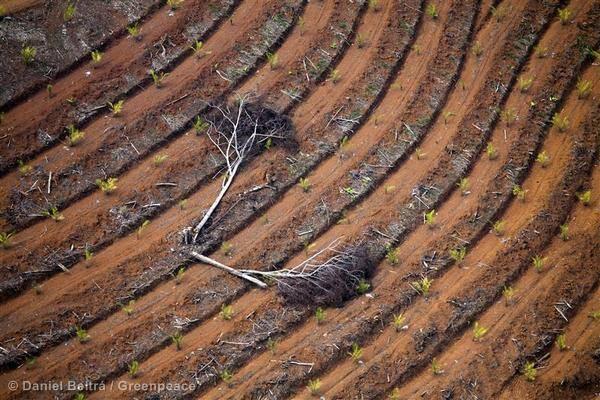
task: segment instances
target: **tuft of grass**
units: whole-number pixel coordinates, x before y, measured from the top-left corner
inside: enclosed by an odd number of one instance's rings
[[[578,98],[581,99],[587,98],[591,92],[592,88],[592,82],[588,80],[580,79],[578,79],[578,81],[576,85],[576,89],[578,94]]]
[[[386,259],[390,264],[395,265],[399,262],[397,252],[395,248],[389,244],[387,244],[385,248],[386,250]]]
[[[555,342],[557,347],[560,350],[558,351],[563,351],[567,349],[568,348],[566,340],[566,336],[565,334],[562,334],[558,335]]]
[[[86,397],[84,393],[80,392],[79,392],[72,398],[75,400],[86,400]]]
[[[86,330],[81,327],[76,327],[76,336],[78,340],[80,343],[84,343],[88,342],[91,338],[91,337],[87,332]]]
[[[555,113],[553,116],[551,121],[553,126],[557,128],[560,132],[565,132],[569,127],[569,121],[568,117],[564,116],[563,115],[559,113]]]
[[[534,54],[535,54],[537,58],[543,58],[547,57],[548,53],[548,48],[540,45],[538,45],[534,47]]]
[[[311,185],[308,179],[309,178],[300,178],[299,182],[299,186],[301,187],[304,192],[309,192]]]
[[[572,11],[568,8],[564,8],[562,9],[558,9],[558,18],[563,26],[567,24],[571,21],[572,17]]]
[[[56,222],[58,222],[64,220],[64,216],[59,212],[57,207],[56,206],[52,206],[47,210],[43,211],[41,214],[46,217],[50,218]]]
[[[495,235],[496,234],[497,236],[501,236],[504,234],[505,230],[505,222],[501,220],[497,220],[499,221],[494,222],[492,226],[492,229]]]
[[[181,332],[178,331],[176,332],[170,336],[172,342],[175,346],[177,351],[178,350],[181,350],[183,342],[183,336]]]
[[[502,122],[503,120],[508,128],[512,123],[516,121],[518,117],[514,108],[509,108],[504,110],[501,112],[501,116]]]
[[[221,310],[219,314],[223,320],[231,320],[231,317],[232,319],[234,313],[233,306],[231,305],[227,305],[223,304],[221,307]]]
[[[353,343],[351,349],[351,350],[348,354],[352,360],[353,362],[358,363],[362,358],[363,354],[363,350],[357,343]]]
[[[127,27],[128,34],[133,38],[137,40],[139,40],[140,36],[140,29],[137,22],[134,24]]]
[[[505,299],[505,301],[507,306],[511,304],[512,304],[513,300],[514,300],[515,290],[513,287],[509,286],[504,286],[502,293]]]
[[[114,103],[110,102],[107,103],[107,104],[112,113],[114,117],[119,116],[122,112],[123,107],[124,103],[124,100],[120,100]]]
[[[436,221],[437,213],[434,208],[428,212],[424,212],[424,222],[427,226],[431,228],[435,227]]]
[[[308,381],[307,388],[309,392],[312,396],[317,396],[319,393],[322,384],[320,379],[316,378],[317,379],[312,379]]]
[[[524,93],[528,92],[531,87],[533,83],[533,77],[519,77],[518,82],[518,87],[521,92]]]
[[[21,56],[22,60],[25,65],[30,65],[35,59],[37,52],[36,48],[35,48],[31,46],[26,46],[21,49]]]
[[[457,249],[451,249],[449,252],[451,258],[455,263],[459,264],[463,261],[466,256],[467,250],[464,246]]]
[[[360,279],[358,284],[356,288],[357,293],[360,295],[367,293],[370,290],[371,286],[365,279]]]
[[[0,247],[4,249],[11,247],[11,239],[14,234],[15,233],[9,232],[10,233],[4,232],[0,232]]]
[[[538,255],[532,257],[532,264],[538,273],[541,273],[543,270],[545,259]]]
[[[397,332],[401,331],[404,328],[405,324],[406,317],[401,313],[397,315],[394,314],[393,317],[393,324]]]
[[[434,280],[430,280],[428,277],[424,277],[419,281],[413,281],[411,285],[417,292],[425,297],[427,297],[430,291],[431,285],[433,281]]]
[[[169,74],[162,71],[158,72],[158,73],[152,69],[151,70],[150,68],[149,73],[152,78],[154,84],[157,88],[161,88],[163,85],[163,81]]]
[[[317,307],[317,308],[315,311],[315,317],[318,325],[325,321],[326,316],[326,312],[321,307]]]
[[[429,3],[427,6],[425,11],[427,15],[433,19],[437,19],[439,15],[439,11],[435,3]]]
[[[537,373],[534,362],[526,362],[521,372],[522,372],[523,376],[529,381],[533,381],[536,379]]]
[[[488,331],[488,328],[483,327],[479,322],[475,321],[473,328],[473,340],[475,341],[479,341],[485,336]]]
[[[542,151],[537,155],[536,160],[541,166],[542,168],[546,168],[550,163],[550,158],[547,153],[546,151]]]
[[[96,179],[95,183],[103,193],[108,194],[112,193],[113,192],[117,189],[117,185],[116,184],[118,180],[118,178],[110,177],[104,180],[100,179]]]
[[[70,147],[74,147],[75,146],[82,141],[85,136],[85,132],[81,131],[71,124],[67,128],[68,133],[67,142]]]
[[[584,206],[588,206],[591,204],[592,200],[592,194],[591,190],[586,190],[586,191],[579,193],[576,194],[576,195],[579,200]]]
[[[128,366],[128,373],[131,378],[135,378],[137,375],[139,371],[139,362],[135,360],[133,360]]]
[[[482,46],[480,42],[478,41],[476,41],[473,45],[471,49],[472,54],[477,57],[479,58],[483,53],[484,51]]]
[[[488,157],[489,160],[495,160],[498,156],[498,152],[493,143],[489,142],[486,147],[486,153]]]

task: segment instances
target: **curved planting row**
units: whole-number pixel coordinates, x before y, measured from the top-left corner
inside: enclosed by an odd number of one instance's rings
[[[37,4],[30,8],[15,13],[15,8],[7,7],[0,16],[0,31],[4,42],[0,52],[0,68],[3,85],[0,94],[0,108],[4,109],[20,101],[44,84],[48,83],[52,77],[63,75],[88,55],[91,50],[105,46],[115,39],[125,34],[127,25],[137,23],[160,8],[162,1],[157,0],[125,2],[99,3],[92,0],[84,0],[76,4],[60,2],[46,5]],[[26,57],[22,51],[28,47],[34,48],[33,58]],[[72,9],[68,10],[68,4],[75,4]]]
[[[300,0],[291,0],[283,3],[273,1],[256,8],[256,1],[241,4],[229,19],[238,20],[243,14],[247,19],[241,30],[236,25],[225,24],[208,39],[204,46],[210,53],[201,58],[188,57],[165,77],[160,83],[138,93],[124,102],[118,114],[112,114],[96,120],[86,127],[87,136],[75,147],[53,147],[38,155],[29,165],[31,169],[22,177],[20,171],[14,171],[0,179],[0,191],[5,214],[11,224],[7,227],[27,225],[33,220],[44,216],[44,212],[53,207],[60,210],[96,188],[96,180],[120,175],[135,163],[151,155],[154,149],[180,136],[192,123],[193,118],[207,107],[205,101],[219,97],[231,90],[251,72],[270,50],[278,47],[281,39],[287,35],[293,26],[298,13],[306,3]],[[51,191],[47,184],[41,191],[42,183],[50,181]],[[241,46],[236,41],[249,37]]]
[[[99,61],[91,59],[73,70],[67,75],[52,82],[51,91],[40,91],[6,112],[0,125],[0,136],[5,136],[0,151],[0,175],[6,172],[20,161],[24,163],[47,148],[57,144],[68,144],[70,135],[67,126],[73,125],[84,132],[89,122],[108,112],[107,103],[123,99],[151,84],[152,79],[148,71],[152,69],[158,74],[170,71],[186,57],[194,53],[191,47],[195,41],[205,41],[233,11],[240,1],[226,0],[196,1],[183,2],[174,12],[168,6],[155,13],[139,27],[138,37],[123,37],[104,50]]]

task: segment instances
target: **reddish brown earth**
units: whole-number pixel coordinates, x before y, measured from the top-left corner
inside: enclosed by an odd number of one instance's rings
[[[324,398],[329,399],[442,399],[457,398],[588,399],[600,394],[600,331],[598,293],[600,273],[600,167],[600,69],[592,55],[600,46],[600,1],[420,1],[185,0],[175,11],[161,2],[114,2],[103,23],[109,36],[80,31],[99,11],[78,1],[74,20],[65,22],[61,11],[67,4],[9,0],[1,27],[38,28],[49,40],[32,66],[22,64],[19,41],[11,39],[2,51],[6,74],[0,135],[0,233],[12,234],[0,252],[0,398],[73,398],[78,392],[89,398],[242,399]],[[279,138],[247,159],[195,245],[186,244],[181,231],[197,223],[220,191],[224,162],[206,134],[196,134],[191,122],[199,115],[207,118],[211,100],[234,103],[241,94],[290,118],[294,137],[287,143]],[[262,289],[223,271],[190,259],[191,249],[235,268],[268,271],[294,267],[335,240],[365,249],[367,294],[352,291],[330,304],[319,298],[285,298],[275,284]],[[81,387],[31,391],[22,382],[75,382]],[[51,54],[63,48],[66,39],[89,43],[58,62]],[[68,147],[66,126],[73,123],[86,133],[79,145]],[[96,178],[118,177],[116,191],[108,196],[96,188]],[[124,98],[123,115],[112,118],[105,103]],[[426,277],[434,281],[427,297],[415,290],[414,282]],[[168,72],[161,88],[153,85],[148,69]],[[536,380],[527,381],[521,373],[527,361],[537,368]],[[127,36],[125,27],[139,18],[140,40]],[[105,55],[98,66],[89,61],[89,50],[100,47]],[[54,205],[64,218],[57,223],[41,214]],[[563,133],[551,121],[556,112],[569,119]],[[46,90],[46,66],[53,65],[51,97]],[[189,47],[195,39],[205,42],[200,58]],[[84,328],[91,339],[82,344],[75,335],[76,327]],[[434,226],[422,223],[427,210],[437,212]],[[480,340],[474,340],[475,321],[488,330]],[[527,192],[524,201],[512,195],[516,183]],[[452,260],[450,251],[465,248],[464,260]],[[558,350],[555,340],[564,332],[568,348]],[[571,11],[566,24],[557,19],[559,8]],[[591,189],[591,204],[584,205],[577,196]],[[324,307],[325,321],[315,322],[316,305]],[[545,259],[540,273],[531,264],[535,255]],[[183,334],[181,349],[176,349],[170,335]],[[568,241],[558,236],[563,223],[569,226]],[[580,96],[582,81],[591,83],[590,93]],[[546,166],[535,160],[542,151],[550,158]],[[485,154],[489,142],[497,150],[494,159]],[[502,293],[509,286],[516,290],[509,302]],[[360,358],[349,357],[353,345],[361,349]],[[233,308],[230,320],[220,312],[226,306]],[[392,321],[401,313],[405,320],[397,328]],[[502,232],[492,231],[496,221],[503,221]],[[140,365],[134,377],[129,373],[132,362]],[[277,55],[277,64],[267,62],[267,53]],[[517,117],[507,124],[506,109]],[[19,159],[32,169],[19,171]],[[432,374],[433,359],[442,373]],[[133,300],[130,314],[121,309]],[[457,187],[464,177],[469,188]],[[173,385],[160,391],[155,384]]]

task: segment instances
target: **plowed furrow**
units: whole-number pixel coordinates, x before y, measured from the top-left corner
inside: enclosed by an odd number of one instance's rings
[[[205,101],[222,95],[231,90],[246,77],[264,57],[266,52],[279,46],[280,40],[289,33],[298,13],[306,3],[300,0],[291,0],[284,2],[272,1],[259,7],[257,2],[243,3],[234,11],[231,20],[247,19],[240,30],[237,25],[225,24],[206,41],[205,49],[212,52],[201,59],[189,57],[176,67],[163,81],[161,87],[152,86],[126,100],[120,117],[106,116],[86,126],[86,137],[75,147],[54,147],[38,155],[29,165],[34,169],[22,177],[17,170],[0,179],[1,208],[6,208],[5,214],[12,226],[27,225],[48,207],[53,206],[61,209],[96,188],[95,179],[117,176],[125,171],[135,162],[149,156],[153,149],[179,136],[187,130],[193,118],[206,107]],[[50,194],[45,183],[52,172]],[[236,43],[246,38],[241,46]]]
[[[122,37],[104,50],[101,62],[97,65],[90,60],[77,67],[67,75],[52,82],[52,96],[44,89],[9,110],[0,126],[0,136],[7,134],[0,148],[0,175],[15,166],[18,160],[25,162],[48,147],[66,142],[66,126],[73,124],[85,132],[89,123],[107,112],[106,102],[114,102],[153,84],[147,70],[169,71],[193,52],[190,46],[195,40],[205,41],[232,12],[239,1],[229,0],[196,1],[185,1],[177,11],[171,13],[168,6],[163,7],[140,25],[140,40],[129,37]],[[68,99],[76,99],[77,104],[69,106]]]
[[[97,286],[99,287],[107,287],[105,286],[104,286],[103,282],[93,281],[96,283],[100,283],[101,284]],[[140,350],[140,354],[143,356],[145,350],[141,349]],[[157,339],[156,337],[152,338],[152,337],[147,338],[150,339],[154,341]],[[114,272],[116,273],[121,273],[121,270],[119,269]],[[128,270],[129,269],[131,269],[131,265],[127,265]],[[344,70],[344,71],[348,70],[349,72],[347,65]],[[351,75],[348,75],[349,78],[347,79],[351,79]],[[146,259],[144,255],[143,257],[144,261]],[[343,94],[343,90],[340,94],[340,95]],[[94,291],[96,291],[95,287],[93,290]],[[416,15],[416,12],[414,12],[414,15]],[[132,288],[135,288],[135,286],[132,286]],[[111,280],[107,281],[105,282],[111,282],[109,281]],[[127,284],[128,284],[132,282],[128,282]],[[100,260],[97,261],[100,263]],[[153,235],[150,233],[149,231],[150,235]],[[163,266],[161,267],[165,267],[167,266]],[[375,95],[374,98],[376,98]],[[169,272],[167,271],[166,271],[164,272]],[[113,279],[112,279],[113,281],[115,280]],[[137,286],[138,288],[140,287],[138,286]],[[374,16],[373,18],[375,18]],[[404,45],[406,45],[405,43]],[[117,290],[119,290],[118,288]],[[140,333],[142,333],[141,331]],[[340,68],[341,70],[341,67]],[[113,250],[114,252],[114,249]],[[108,300],[108,297],[107,298]]]
[[[479,323],[490,329],[479,344],[474,342],[472,332],[466,332],[436,358],[445,370],[442,376],[433,376],[430,371],[424,371],[404,385],[398,394],[407,399],[425,392],[430,394],[438,391],[451,392],[456,396],[474,395],[485,398],[498,398],[498,392],[514,374],[518,374],[525,361],[544,358],[538,365],[540,374],[546,374],[546,368],[555,363],[555,358],[568,357],[570,350],[562,351],[553,349],[546,355],[548,348],[567,323],[564,318],[570,319],[597,281],[600,271],[597,267],[599,254],[589,243],[598,243],[598,226],[600,220],[589,207],[579,204],[568,219],[570,237],[569,241],[563,241],[556,235],[547,249],[540,255],[548,260],[542,274],[530,267],[512,286],[516,291],[514,299],[501,298],[478,318]],[[586,314],[580,318],[585,326],[591,329],[591,321]],[[467,388],[476,378],[486,384]],[[538,382],[529,385],[520,377],[522,389],[528,386],[539,386]],[[579,332],[568,340],[572,345],[583,332]],[[527,396],[516,396],[513,398],[527,398]]]
[[[3,45],[0,50],[2,68],[0,74],[3,85],[0,91],[0,108],[6,109],[17,103],[26,101],[28,95],[54,79],[67,73],[89,55],[90,50],[108,45],[116,39],[126,34],[126,25],[137,22],[161,9],[161,1],[155,0],[130,2],[127,6],[116,3],[99,5],[94,0],[85,0],[78,2],[74,16],[70,21],[64,21],[62,16],[67,3],[58,2],[39,7],[43,2],[27,1],[9,1],[2,4],[9,14],[2,19],[0,27],[3,39]],[[34,46],[37,51],[34,61],[29,66],[23,63],[20,52],[24,45]]]
[[[359,331],[363,331],[365,327],[364,324],[362,326],[349,328],[349,330],[353,332],[353,333]],[[320,349],[322,350],[315,352],[321,354],[324,352],[328,352],[331,351],[335,352],[335,350],[325,349]],[[267,381],[274,382],[278,380],[274,376],[270,376],[272,377],[266,379]],[[241,374],[246,377],[248,372],[247,370],[245,370],[246,373]],[[298,355],[298,351],[295,351],[296,355]],[[256,367],[252,370],[256,371]],[[383,301],[384,304],[387,301]],[[258,390],[256,393],[260,393]],[[313,342],[315,341],[311,341],[311,343]],[[352,329],[355,328],[357,329]]]
[[[82,230],[76,225],[77,231],[67,236],[66,244],[64,238],[60,233],[49,239],[55,239],[53,244],[42,241],[41,246],[48,246],[46,250],[36,256],[35,248],[29,249],[26,244],[22,249],[15,245],[14,252],[18,258],[11,263],[5,260],[6,266],[2,271],[3,279],[1,294],[6,297],[12,292],[18,291],[25,287],[33,278],[38,279],[56,272],[57,263],[68,265],[79,259],[83,251],[81,247],[75,251],[75,247],[72,247],[74,240],[81,240],[79,246],[86,246],[86,243],[94,244],[94,237],[86,237]],[[118,193],[114,203],[108,202],[109,211],[100,216],[88,215],[88,224],[97,224],[99,220],[107,221],[113,226],[106,226],[116,231],[111,238],[106,238],[103,231],[96,232],[104,239],[104,245],[120,235],[132,230],[138,223],[160,211],[161,201],[169,201],[172,205],[177,198],[171,200],[172,187],[155,186],[166,181],[154,180],[146,184],[154,189],[142,193],[134,191],[145,187],[133,186],[128,199],[119,199]],[[212,164],[212,158],[201,159],[205,168],[198,171],[198,176],[180,176],[181,184],[184,194],[191,191],[200,184],[207,179],[208,174],[213,175],[215,170],[212,166],[207,170],[206,166]],[[138,174],[142,173],[142,179],[139,174],[135,183],[144,179],[147,174],[148,167],[156,172],[157,168],[152,168],[154,159],[148,159],[142,170],[138,169]],[[37,265],[37,272],[24,274],[18,270],[30,263]],[[166,169],[161,172],[168,175],[159,177],[171,183],[175,170]],[[188,159],[184,158],[179,161],[188,168],[192,167],[191,163],[196,159]],[[260,43],[258,49],[266,45],[270,41],[260,42],[263,37],[260,33],[255,39]],[[39,231],[44,229],[45,223],[32,229]],[[98,198],[96,196],[96,201],[89,212],[95,210]],[[266,26],[273,24],[272,19],[268,19]],[[131,151],[139,148],[136,146],[128,146]],[[189,146],[189,142],[185,143],[186,137],[180,140]],[[71,228],[71,232],[73,232],[73,224],[64,228]],[[200,151],[204,148],[200,146],[195,148]],[[77,210],[72,210],[73,214],[77,215]],[[72,221],[77,224],[82,221]],[[184,173],[180,169],[176,172]],[[243,10],[243,5],[238,11]],[[94,225],[92,232],[96,230]],[[59,231],[62,227],[56,227]],[[20,207],[19,203],[14,206]]]

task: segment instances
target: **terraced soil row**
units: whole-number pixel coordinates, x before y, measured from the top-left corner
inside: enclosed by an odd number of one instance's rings
[[[234,10],[240,1],[227,0],[185,1],[175,12],[164,6],[139,26],[140,34],[136,39],[126,35],[106,48],[99,63],[89,60],[73,70],[66,76],[52,82],[52,93],[42,90],[9,110],[0,125],[0,136],[4,136],[0,154],[0,173],[4,174],[16,166],[18,160],[25,162],[49,147],[67,143],[68,132],[66,127],[72,124],[85,132],[88,123],[108,113],[107,103],[124,99],[152,84],[152,79],[148,72],[151,68],[157,73],[170,71],[187,57],[195,56],[191,46],[196,40],[204,42]],[[202,56],[208,49],[204,49],[196,56]]]
[[[162,1],[157,0],[99,3],[89,0],[83,0],[77,3],[73,17],[66,21],[64,16],[67,6],[64,2],[22,5],[16,4],[6,4],[6,12],[11,14],[0,17],[0,34],[4,44],[0,52],[0,75],[3,85],[0,94],[0,107],[4,110],[17,102],[24,101],[25,97],[56,77],[67,73],[94,49],[105,46],[126,33],[126,26],[140,21],[160,8]],[[21,50],[26,46],[32,46],[37,50],[34,59],[28,66],[22,61]]]

